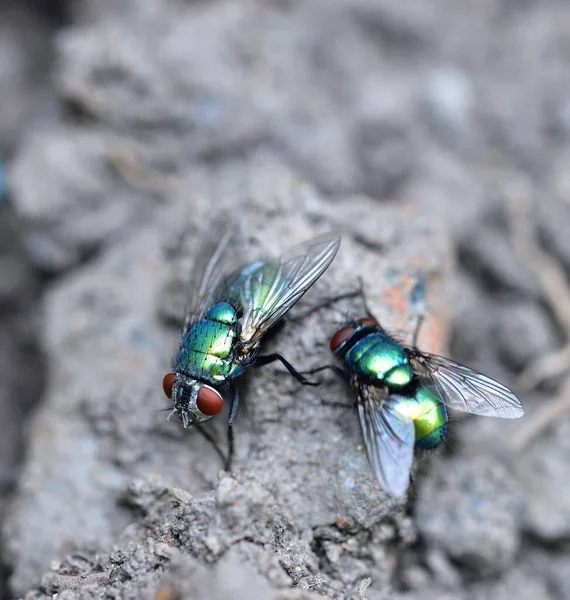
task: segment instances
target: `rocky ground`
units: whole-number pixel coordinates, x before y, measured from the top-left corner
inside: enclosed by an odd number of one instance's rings
[[[0,208],[0,428],[0,511],[3,521],[1,555],[6,598],[155,598],[395,599],[500,599],[565,600],[570,597],[569,389],[566,371],[570,333],[569,157],[570,152],[569,7],[560,2],[377,0],[302,1],[220,0],[147,0],[116,2],[82,0],[40,16],[41,4],[2,3],[0,31],[2,90],[0,153],[6,165],[6,188]],[[254,251],[271,256],[323,230],[338,229],[344,236],[338,257],[304,304],[353,288],[362,274],[374,312],[387,327],[409,340],[419,314],[428,315],[418,345],[428,350],[447,353],[504,381],[520,394],[527,414],[514,422],[456,415],[445,450],[418,462],[409,498],[399,503],[380,492],[367,467],[354,412],[322,404],[322,400],[349,401],[351,392],[329,378],[319,389],[303,388],[273,365],[248,375],[236,427],[237,455],[232,473],[223,472],[219,455],[203,437],[167,421],[161,386],[176,340],[187,262],[202,249],[214,217],[246,214]],[[346,315],[363,311],[359,299],[350,299],[286,326],[268,345],[304,367],[329,361],[328,338]],[[207,430],[225,445],[223,415],[208,422]]]

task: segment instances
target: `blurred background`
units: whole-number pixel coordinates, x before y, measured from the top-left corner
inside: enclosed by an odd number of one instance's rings
[[[145,472],[140,440],[127,440],[128,417],[114,419],[124,399],[109,382],[112,362],[115,379],[147,378],[144,394],[151,394],[174,334],[160,324],[169,304],[150,285],[171,263],[167,223],[174,224],[187,207],[192,237],[200,235],[214,207],[257,206],[263,219],[287,230],[307,232],[312,225],[340,228],[348,241],[337,277],[356,272],[361,251],[411,276],[420,270],[438,294],[433,309],[443,332],[435,343],[439,350],[508,384],[521,396],[527,414],[520,422],[458,418],[447,451],[420,465],[412,496],[404,508],[387,503],[378,522],[323,533],[315,523],[304,563],[293,560],[301,545],[279,550],[262,538],[285,575],[259,583],[259,598],[471,598],[570,599],[570,52],[570,4],[554,0],[149,0],[0,0],[0,517],[4,522],[0,559],[0,598],[148,597],[230,597],[234,591],[209,589],[213,578],[231,578],[235,570],[196,574],[196,589],[185,590],[158,580],[169,560],[184,574],[187,559],[210,565],[222,551],[196,549],[165,559],[153,545],[157,568],[128,535],[115,533],[135,518],[124,506],[135,507],[141,539],[166,540],[166,525],[147,507],[159,488],[132,487],[116,501],[128,478]],[[66,537],[84,518],[86,530],[106,529],[97,547]],[[83,499],[99,502],[98,489],[113,489],[102,527]],[[149,328],[127,302],[139,294],[156,320]],[[145,356],[131,373],[132,355],[112,345],[123,336]],[[364,273],[384,295],[389,270]],[[143,249],[164,246],[164,259],[146,257]],[[206,477],[191,494],[218,485]],[[81,426],[64,418],[80,414]],[[66,481],[47,490],[46,481]],[[262,558],[245,560],[256,569]],[[78,515],[66,523],[71,506]],[[250,582],[235,583],[243,592]]]

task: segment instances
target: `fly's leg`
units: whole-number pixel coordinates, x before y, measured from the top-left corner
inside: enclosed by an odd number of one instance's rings
[[[224,470],[230,472],[233,460],[235,443],[234,439],[233,424],[237,415],[237,412],[239,404],[239,396],[236,388],[232,385],[230,388],[230,410],[227,433],[227,438],[228,452],[226,457],[212,434],[200,424],[195,424],[196,428],[199,432],[211,445],[221,459],[224,466]]]
[[[301,321],[308,316],[321,309],[329,306],[343,299],[356,297],[360,297],[363,304],[364,310],[367,316],[375,320],[376,319],[368,304],[363,279],[359,275],[358,280],[358,285],[357,289],[335,296],[329,298],[299,314],[294,317],[287,317],[288,320],[295,322]]]
[[[228,424],[232,426],[236,418],[239,404],[239,395],[237,389],[234,385],[230,385],[230,392],[231,396],[230,401],[230,412]]]
[[[312,386],[316,386],[320,385],[320,382],[315,382],[307,379],[299,372],[281,355],[277,353],[273,353],[262,356],[258,356],[255,362],[255,366],[257,367],[266,365],[276,361],[280,361],[294,378],[303,385]]]
[[[200,424],[196,424],[195,426],[197,430],[203,437],[214,449],[220,458],[223,464],[227,464],[227,458],[219,446],[217,442],[210,432],[206,429]]]
[[[355,404],[353,403],[348,403],[338,402],[326,400],[321,397],[319,397],[320,403],[325,406],[329,406],[337,408],[347,409],[351,409],[351,410],[355,408]]]
[[[425,317],[423,313],[418,316],[418,318],[414,332],[412,344],[413,348],[417,347],[417,343],[419,336],[420,331]]]
[[[228,451],[227,459],[224,460],[224,467],[227,472],[231,471],[231,467],[233,460],[235,446],[233,424],[236,417],[239,404],[239,395],[237,389],[234,385],[231,385],[230,390],[231,396],[230,413],[228,423],[227,435]]]
[[[358,278],[359,285],[358,294],[360,297],[363,304],[364,310],[367,316],[375,320],[377,319],[372,312],[368,304],[366,292],[365,293],[364,281],[360,275]]]
[[[328,370],[332,371],[336,375],[346,383],[346,375],[342,368],[341,368],[336,365],[327,364],[322,366],[314,368],[310,370],[301,372],[304,374],[312,374]],[[326,400],[319,396],[319,399],[322,405],[331,406],[339,408],[350,409],[354,408],[354,403],[350,404],[345,403]]]
[[[355,297],[361,295],[361,290],[359,286],[359,289],[349,291],[339,295],[330,297],[294,316],[288,316],[287,319],[292,322],[300,322],[312,314],[322,309],[330,306],[341,300]]]
[[[309,375],[328,370],[332,371],[334,373],[343,380],[346,380],[346,375],[343,369],[335,365],[328,364],[321,366],[305,371],[300,372],[300,374],[305,375],[305,374]]]
[[[416,478],[416,474],[411,470],[409,478],[409,484],[406,502],[405,505],[406,509],[406,513],[410,512],[415,502],[417,495]]]

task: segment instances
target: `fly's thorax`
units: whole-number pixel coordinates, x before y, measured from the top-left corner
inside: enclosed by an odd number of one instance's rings
[[[213,321],[231,326],[235,326],[238,320],[238,316],[234,307],[229,302],[218,302],[209,309],[204,316],[205,320]]]
[[[415,433],[415,444],[417,448],[428,450],[435,449],[445,440],[447,433],[448,418],[447,411],[436,388],[428,385],[420,385],[412,396],[402,398],[397,406],[397,411],[404,417],[413,421]]]
[[[237,332],[237,316],[235,310],[228,304],[224,302],[214,305],[206,314],[204,318],[194,323],[188,331],[183,343],[183,347],[187,350],[210,355],[214,357],[223,358],[227,358],[231,353]]]
[[[235,310],[228,302],[220,302],[211,307],[202,319],[193,324],[184,338],[177,362],[178,371],[215,384],[222,383],[229,377],[234,375],[240,367],[233,359],[235,343],[238,332],[238,318]]]
[[[344,360],[349,370],[363,377],[369,382],[386,385],[390,389],[396,391],[404,388],[412,382],[414,376],[405,349],[388,335],[379,331],[373,331],[360,339],[350,347],[344,356]]]

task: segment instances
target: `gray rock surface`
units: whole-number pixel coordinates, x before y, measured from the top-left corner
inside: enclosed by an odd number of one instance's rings
[[[477,124],[468,115],[491,110],[470,88],[494,75],[480,65],[459,35],[446,41],[430,30],[431,17],[418,10],[415,2],[398,11],[389,4],[357,1],[275,4],[260,4],[251,0],[185,3],[155,0],[138,2],[60,33],[57,45],[56,87],[60,97],[96,125],[95,130],[87,127],[35,133],[24,144],[12,176],[17,206],[33,225],[30,244],[39,265],[55,272],[77,264],[85,255],[116,239],[116,234],[168,192],[169,176],[196,160],[220,160],[269,144],[312,183],[332,194],[365,192],[382,200],[407,200],[452,222],[459,234],[490,200],[484,188],[497,189],[496,174],[480,173],[481,184],[472,175],[471,155],[455,154],[432,128],[425,110],[426,94],[432,110],[449,124],[461,120],[461,133],[453,131],[453,146],[471,144]],[[493,11],[487,5],[479,13],[460,15],[452,11],[446,15],[454,32],[493,20]],[[427,83],[425,66],[410,59],[410,50],[421,53],[423,44],[431,47],[433,67]],[[35,200],[38,188],[29,182],[42,172],[44,203]],[[108,205],[108,185],[127,188]],[[470,72],[446,66],[450,54],[469,68]],[[480,140],[475,155],[496,151]],[[394,68],[399,60],[407,60],[406,69]],[[79,222],[76,229],[69,226],[73,214]],[[57,173],[62,164],[69,165],[69,172]],[[73,190],[68,194],[61,189],[67,185]]]
[[[514,596],[523,600],[554,600],[555,596],[552,595],[546,582],[539,577],[530,574],[522,570],[515,569],[502,579],[496,583],[484,585],[477,589],[473,596],[474,600],[508,600]]]
[[[394,328],[407,328],[413,311],[410,298],[410,272],[429,281],[428,292],[436,303],[448,246],[436,223],[403,219],[399,208],[377,209],[378,240],[394,250],[381,253],[356,241],[361,211],[369,214],[374,201],[364,198],[340,200],[331,210],[318,193],[276,160],[260,156],[191,176],[192,199],[178,192],[156,213],[156,222],[127,237],[90,266],[61,280],[46,296],[45,348],[53,359],[47,396],[32,425],[28,463],[21,480],[21,490],[6,524],[5,534],[14,570],[11,586],[21,593],[39,582],[39,576],[65,548],[93,547],[103,551],[117,544],[126,552],[127,545],[149,539],[207,563],[217,562],[231,550],[276,587],[292,585],[342,598],[370,575],[377,589],[382,589],[391,573],[384,543],[399,536],[397,529],[382,523],[402,508],[379,491],[369,471],[361,445],[356,415],[320,403],[319,397],[350,397],[336,380],[317,390],[298,389],[298,384],[269,367],[249,377],[245,402],[236,427],[238,445],[234,476],[217,476],[221,466],[215,451],[197,434],[165,421],[160,385],[175,338],[156,318],[172,300],[167,296],[169,267],[165,253],[177,233],[201,229],[214,202],[222,212],[236,206],[236,194],[246,186],[250,216],[247,223],[260,254],[271,254],[311,235],[317,219],[320,231],[356,218],[357,224],[347,230],[342,250],[318,292],[325,297],[356,285],[353,264],[359,264],[367,284],[371,302],[379,317]],[[295,364],[321,364],[328,360],[328,338],[349,305],[318,313],[301,325],[291,324],[274,343]],[[56,586],[79,587],[81,579],[70,580],[64,566],[41,586],[48,593]],[[224,417],[208,426],[223,444]],[[441,335],[433,331],[429,343],[441,343]],[[359,314],[363,308],[356,299],[349,306]],[[112,560],[96,568],[109,574]],[[393,307],[381,301],[394,294]],[[200,251],[199,238],[194,237],[194,253]],[[153,476],[163,483],[147,482]]]
[[[488,458],[462,458],[441,461],[432,469],[430,477],[420,486],[415,511],[418,531],[428,545],[433,545],[448,554],[450,558],[465,564],[474,572],[483,575],[497,574],[506,570],[513,562],[520,546],[520,522],[522,518],[522,496],[516,481],[511,477],[507,469],[495,459],[492,463]]]
[[[500,360],[514,371],[518,371],[548,353],[553,351],[559,344],[559,334],[546,310],[538,303],[527,300],[506,299],[502,302],[497,302],[496,316],[491,325],[495,338],[498,353]]]
[[[27,254],[50,278],[42,329],[26,318],[24,327],[2,330],[0,345],[19,349],[0,371],[0,390],[37,385],[29,348],[40,333],[47,353],[49,385],[43,406],[29,423],[28,457],[3,530],[2,564],[11,569],[13,594],[34,598],[224,598],[246,595],[253,598],[443,599],[525,597],[567,600],[567,419],[563,418],[517,456],[509,454],[521,423],[453,416],[455,428],[442,455],[420,463],[416,479],[419,491],[404,508],[379,493],[366,466],[355,415],[320,403],[320,399],[351,397],[337,381],[316,390],[301,389],[275,366],[249,376],[237,425],[237,456],[233,475],[220,473],[220,458],[201,436],[165,422],[160,384],[177,336],[170,323],[178,318],[188,256],[200,251],[200,238],[216,213],[249,210],[253,249],[270,255],[331,226],[345,235],[341,253],[306,303],[354,285],[356,275],[364,274],[373,307],[385,323],[408,340],[419,312],[429,310],[419,346],[436,351],[443,349],[453,321],[452,356],[512,385],[515,370],[564,342],[535,273],[514,249],[504,199],[521,190],[535,202],[533,218],[549,257],[568,269],[570,214],[567,209],[569,136],[567,37],[570,9],[565,3],[354,0],[300,2],[146,0],[107,2],[84,0],[68,4],[70,25],[56,37],[55,100],[48,95],[35,128],[28,116],[47,74],[44,60],[29,64],[19,26],[0,23],[0,48],[7,48],[0,69],[9,83],[2,89],[2,147],[19,146],[7,173],[14,208],[25,221]],[[349,311],[362,311],[356,299],[288,325],[268,347],[281,349],[296,365],[329,361],[328,337]],[[1,250],[0,308],[10,306],[21,289],[23,307],[37,295],[20,260]],[[540,389],[522,398],[530,421],[554,394]],[[9,392],[0,409],[21,419],[25,394]],[[2,464],[14,465],[16,435],[2,439]],[[224,415],[207,426],[224,445]]]
[[[37,298],[40,286],[27,260],[19,230],[20,223],[9,206],[0,204],[0,489],[0,521],[4,518],[9,498],[17,485],[20,463],[25,449],[23,430],[26,416],[39,399],[45,380],[45,372],[37,337],[37,332],[40,321],[38,313]],[[4,570],[0,565],[0,597],[7,595]]]
[[[127,223],[136,226],[150,211],[150,197],[125,184],[113,171],[109,160],[114,148],[113,138],[98,128],[88,127],[64,127],[50,123],[34,130],[24,140],[22,150],[9,171],[9,181],[19,215],[28,222],[27,239],[28,252],[37,267],[48,273],[57,273],[88,258],[105,242],[120,239]],[[42,182],[41,187],[32,183],[39,178]]]
[[[17,481],[17,464],[23,449],[21,430],[25,416],[39,396],[45,375],[41,363],[41,356],[36,337],[39,317],[34,299],[39,289],[38,281],[25,258],[25,252],[18,231],[18,220],[8,206],[0,208],[0,269],[2,273],[0,280],[0,422],[2,426],[0,438],[0,496],[4,495]]]
[[[550,435],[539,439],[526,449],[524,459],[517,464],[518,475],[526,491],[526,505],[525,528],[533,535],[549,543],[553,543],[568,539],[570,532],[570,492],[564,483],[569,475],[568,455],[569,449],[568,437],[570,430],[570,420],[568,416],[560,419],[549,431]]]
[[[48,76],[52,53],[50,36],[51,28],[46,20],[26,6],[26,3],[1,2],[0,7],[0,79],[2,83],[0,91],[0,105],[2,109],[0,116],[0,156],[5,158],[13,153],[22,131],[35,119],[40,120],[42,111],[49,111]]]

